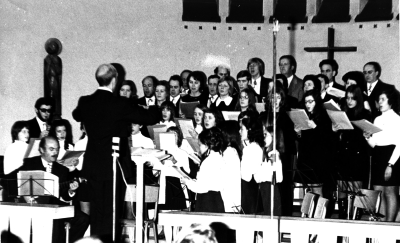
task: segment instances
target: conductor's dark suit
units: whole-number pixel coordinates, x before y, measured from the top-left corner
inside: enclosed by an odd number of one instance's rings
[[[293,78],[288,88],[288,95],[293,97],[297,99],[297,103],[301,102],[303,97],[303,80],[302,80],[295,75],[293,75]]]
[[[378,116],[382,113],[378,110],[377,105],[379,98],[383,91],[387,90],[391,90],[394,89],[394,86],[383,82],[380,80],[378,80],[377,83],[371,93],[368,97],[368,101],[371,109],[372,121]],[[368,83],[367,86],[368,88]]]
[[[89,223],[89,217],[78,209],[75,209],[75,216],[69,220],[71,225],[70,234],[70,242],[74,242],[79,239],[83,237],[86,230],[87,230]],[[51,173],[55,175],[59,178],[60,188],[59,195],[63,200],[68,201],[72,199],[68,192],[69,188],[69,184],[68,180],[73,178],[69,178],[69,170],[65,167],[61,165],[56,162],[55,161],[52,165]],[[52,242],[55,243],[61,242],[65,242],[65,236],[64,223],[69,219],[58,219],[54,221]],[[19,171],[27,171],[36,170],[47,171],[43,165],[42,160],[40,156],[25,159],[22,167],[20,167]],[[36,201],[40,204],[69,205],[55,197],[50,197],[46,196],[37,198]]]
[[[72,113],[74,119],[79,122],[83,122],[88,136],[88,142],[81,174],[81,176],[87,178],[90,195],[91,209],[91,235],[112,235],[112,200],[113,196],[112,185],[113,180],[112,137],[119,137],[123,140],[128,140],[131,123],[142,124],[142,125],[153,124],[157,122],[157,118],[151,110],[146,110],[138,106],[130,104],[125,100],[115,96],[111,92],[106,90],[99,89],[91,95],[80,97],[77,108]]]

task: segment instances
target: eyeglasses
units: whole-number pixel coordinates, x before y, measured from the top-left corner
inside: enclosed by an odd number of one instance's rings
[[[309,100],[307,101],[306,99],[305,104],[311,104],[316,100]]]
[[[376,71],[370,70],[368,71],[363,71],[363,73],[364,75],[369,74],[371,74],[375,72]]]
[[[38,109],[43,113],[47,113],[45,112],[50,113],[52,112],[52,109],[39,108],[41,109]]]

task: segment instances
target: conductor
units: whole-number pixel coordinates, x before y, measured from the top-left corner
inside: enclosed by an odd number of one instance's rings
[[[148,124],[155,124],[157,121],[156,113],[131,104],[125,100],[113,95],[117,80],[118,74],[114,66],[110,64],[102,64],[98,68],[95,74],[96,79],[100,87],[91,95],[81,97],[76,108],[72,114],[75,120],[84,124],[88,137],[88,142],[81,172],[81,176],[86,178],[88,181],[86,192],[81,194],[89,197],[84,199],[90,202],[91,220],[90,219],[91,231],[91,235],[96,235],[107,241],[111,240],[112,232],[113,198],[112,137],[120,137],[121,141],[127,139],[129,135],[129,128],[131,123],[147,125]]]

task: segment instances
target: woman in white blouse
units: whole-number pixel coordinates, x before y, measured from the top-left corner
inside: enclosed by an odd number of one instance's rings
[[[5,175],[9,174],[17,169],[23,165],[23,161],[25,153],[28,147],[29,135],[29,125],[24,121],[16,121],[13,125],[11,129],[11,134],[13,143],[7,147],[4,156],[4,173]]]
[[[397,112],[399,107],[398,100],[399,96],[398,91],[394,89],[395,90],[385,91],[379,96],[379,109],[383,113],[374,120],[374,125],[383,130],[374,134],[364,132],[364,135],[370,145],[373,149],[372,154],[372,182],[374,189],[382,191],[382,199],[379,212],[385,216],[380,220],[392,222],[395,220],[398,210],[398,200],[400,180],[400,164],[398,162],[400,155],[400,117]]]
[[[231,120],[222,122],[219,126],[223,134],[224,140],[225,145],[223,150],[224,168],[223,166],[225,183],[223,191],[221,192],[222,196],[224,202],[225,212],[241,212],[241,179],[240,160],[242,156],[242,152],[240,136],[239,131],[239,122]]]
[[[221,194],[224,185],[223,172],[224,163],[221,151],[223,145],[222,134],[219,128],[213,127],[213,128],[205,130],[199,135],[199,142],[200,152],[203,156],[203,160],[198,171],[196,180],[182,179],[182,181],[189,189],[197,194],[195,212],[210,212],[223,213],[225,212],[223,200]]]
[[[216,108],[221,111],[234,111],[237,101],[237,96],[234,94],[237,93],[233,84],[237,84],[233,77],[227,76],[229,77],[224,77],[219,80],[218,83],[218,90],[219,96],[213,104],[211,104],[210,108]]]

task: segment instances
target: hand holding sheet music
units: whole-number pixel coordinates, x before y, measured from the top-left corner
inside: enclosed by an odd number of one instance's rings
[[[332,122],[334,129],[343,130],[352,130],[354,129],[352,125],[345,112],[343,111],[337,111],[327,110],[328,115],[330,118]]]
[[[190,119],[174,118],[175,122],[179,128],[180,128],[182,132],[183,138],[193,137],[191,133],[191,131],[194,131],[193,121]]]
[[[293,122],[295,126],[295,130],[304,130],[313,129],[317,126],[316,125],[313,121],[309,120],[309,119],[305,111],[306,110],[291,110],[293,111],[288,111],[287,113]]]
[[[365,133],[373,134],[381,131],[383,130],[379,128],[368,121],[364,119],[361,120],[353,121],[350,122],[354,125],[364,131],[364,133]]]

